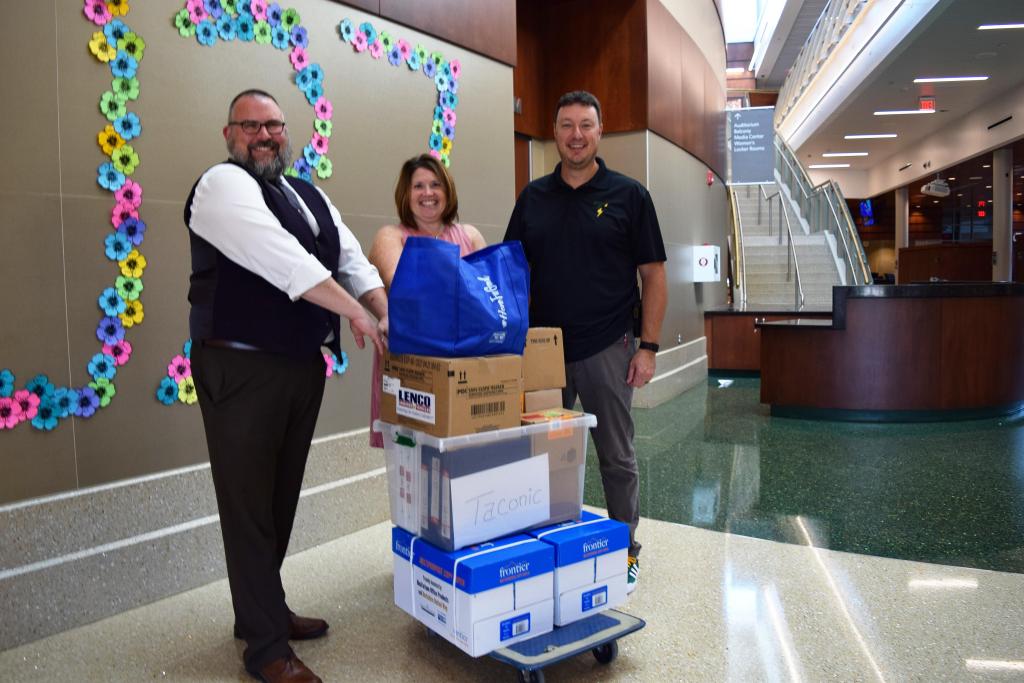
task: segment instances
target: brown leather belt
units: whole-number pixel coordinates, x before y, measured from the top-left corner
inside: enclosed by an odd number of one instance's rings
[[[258,347],[244,343],[230,340],[218,339],[207,339],[202,342],[204,346],[245,351],[263,351]]]

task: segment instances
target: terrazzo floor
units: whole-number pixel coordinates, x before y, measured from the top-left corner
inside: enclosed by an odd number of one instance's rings
[[[618,660],[604,667],[587,654],[546,669],[547,681],[1024,681],[1024,494],[1024,423],[1018,420],[879,426],[772,419],[757,401],[758,380],[740,379],[724,386],[714,379],[662,406],[637,412],[637,445],[642,477],[642,582],[623,610],[646,619],[647,628],[620,641]],[[327,681],[514,681],[515,671],[486,657],[474,660],[441,639],[431,638],[392,602],[389,524],[379,524],[288,558],[284,572],[290,605],[299,613],[321,615],[333,624],[326,639],[294,644],[298,655]],[[231,637],[231,613],[226,581],[219,582],[0,654],[0,681],[247,681],[240,659],[242,644]],[[586,501],[597,506],[603,501],[595,461],[589,458]]]

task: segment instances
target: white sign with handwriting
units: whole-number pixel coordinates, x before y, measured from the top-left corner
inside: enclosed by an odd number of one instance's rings
[[[463,547],[513,533],[542,523],[550,519],[550,478],[547,453],[453,479],[450,481],[454,540]]]

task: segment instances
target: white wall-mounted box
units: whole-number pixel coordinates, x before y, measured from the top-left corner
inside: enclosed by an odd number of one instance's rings
[[[684,268],[683,281],[690,282],[717,282],[721,280],[721,262],[720,247],[715,244],[688,247],[689,256],[684,260]]]

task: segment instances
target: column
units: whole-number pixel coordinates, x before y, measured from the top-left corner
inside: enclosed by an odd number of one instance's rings
[[[900,263],[899,260],[900,250],[909,246],[909,191],[907,186],[895,189],[895,198],[894,202],[895,212],[895,242],[894,247],[895,253],[896,275],[896,282],[900,283],[899,272]]]
[[[992,165],[993,177],[992,186],[993,192],[992,215],[993,222],[992,227],[993,254],[992,281],[1012,281],[1013,250],[1012,231],[1013,196],[1013,167],[1012,148],[1006,147],[994,151]]]

